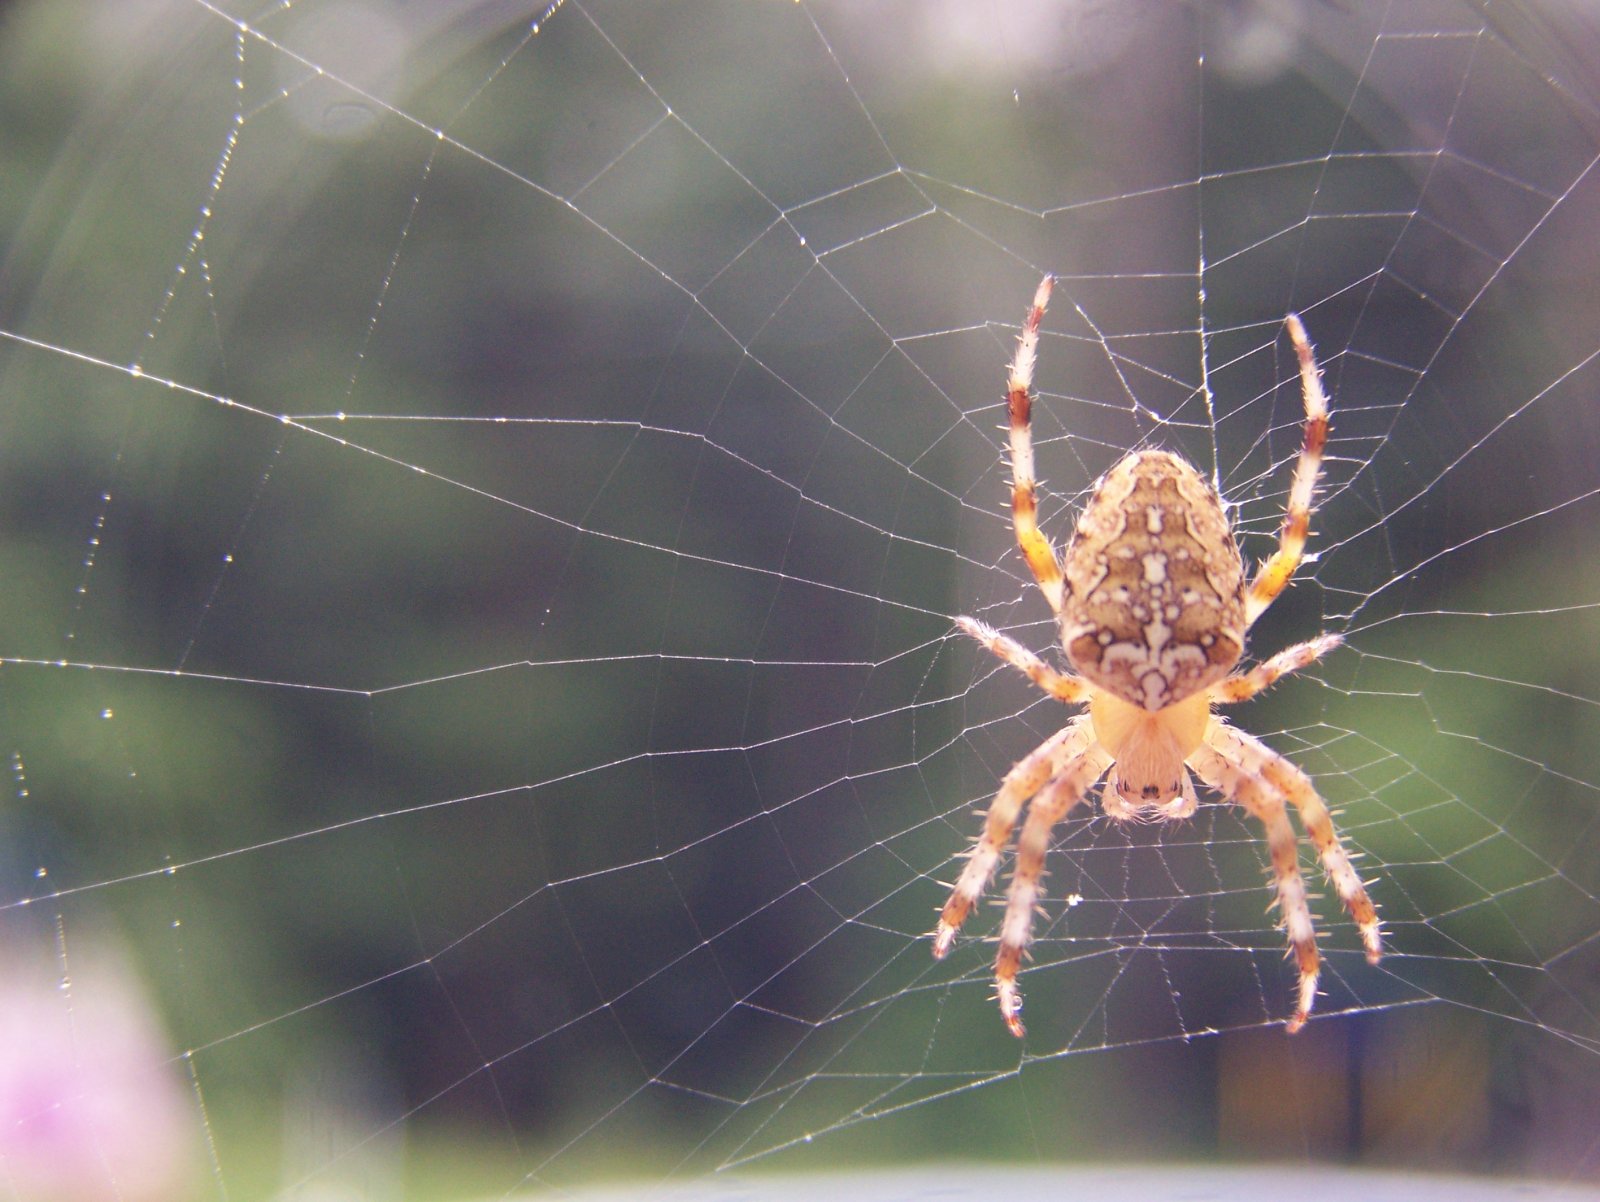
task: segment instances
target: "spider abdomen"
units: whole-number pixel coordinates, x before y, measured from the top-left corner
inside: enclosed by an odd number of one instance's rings
[[[1064,556],[1065,596],[1062,611],[1062,641],[1072,667],[1094,685],[1152,712],[1181,701],[1227,675],[1242,654],[1245,625],[1243,564],[1217,494],[1184,458],[1152,449],[1128,454],[1099,481]]]

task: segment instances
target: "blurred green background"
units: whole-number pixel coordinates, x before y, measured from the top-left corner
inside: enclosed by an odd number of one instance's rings
[[[1306,1158],[1591,1178],[1600,1172],[1600,712],[1596,253],[1600,35],[1580,12],[1477,5],[636,3],[228,3],[17,0],[0,8],[0,726],[15,785],[0,815],[0,933],[12,983],[0,1001],[0,1164],[20,1197],[460,1197],[709,1171],[956,1159]],[[1348,646],[1237,717],[1315,775],[1375,883],[1391,954],[1372,970],[1330,898],[1316,903],[1328,969],[1318,1022],[1285,1038],[1288,979],[1253,829],[1219,806],[1174,829],[1122,829],[1088,816],[1060,832],[1020,1047],[994,1015],[981,938],[934,966],[924,936],[995,780],[1062,716],[951,633],[953,615],[976,612],[1042,650],[1053,638],[1007,528],[998,400],[1016,325],[1041,271],[1060,277],[1041,352],[1036,441],[1057,537],[1098,472],[1143,440],[1182,450],[1222,483],[1251,558],[1270,550],[1298,440],[1299,386],[1280,320],[1304,314],[1336,404],[1313,562],[1251,635],[1263,655],[1327,627]]]

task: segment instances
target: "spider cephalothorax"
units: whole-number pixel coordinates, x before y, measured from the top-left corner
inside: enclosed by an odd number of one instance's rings
[[[1035,293],[1012,364],[1008,391],[1014,524],[1020,549],[1059,622],[1061,641],[1074,674],[1059,673],[1013,639],[970,617],[958,618],[960,628],[1064,703],[1088,707],[1008,771],[986,818],[985,827],[943,910],[935,933],[934,956],[944,957],[971,907],[992,877],[1024,805],[1029,803],[1002,926],[995,972],[1001,1012],[1013,1034],[1023,1035],[1016,977],[1028,944],[1051,829],[1109,772],[1102,808],[1116,820],[1187,818],[1198,805],[1191,773],[1260,819],[1266,831],[1282,916],[1299,971],[1298,1001],[1288,1031],[1303,1027],[1314,1001],[1320,961],[1287,805],[1294,805],[1328,876],[1360,930],[1369,962],[1382,955],[1377,914],[1309,778],[1293,764],[1213,713],[1213,706],[1243,701],[1338,646],[1337,634],[1298,644],[1236,675],[1248,628],[1287,585],[1302,558],[1328,425],[1328,403],[1304,328],[1293,314],[1285,322],[1299,362],[1305,409],[1304,437],[1277,549],[1249,581],[1217,491],[1181,456],[1158,450],[1133,451],[1096,484],[1061,560],[1038,527],[1031,438],[1031,385],[1039,328],[1053,284],[1047,275]]]

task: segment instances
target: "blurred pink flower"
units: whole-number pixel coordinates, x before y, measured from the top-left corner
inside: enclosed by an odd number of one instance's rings
[[[12,946],[0,950],[0,1163],[0,1192],[32,1202],[114,1199],[118,1202],[175,1202],[191,1194],[199,1118],[145,996],[110,945],[96,941],[68,942],[65,962],[40,948]]]

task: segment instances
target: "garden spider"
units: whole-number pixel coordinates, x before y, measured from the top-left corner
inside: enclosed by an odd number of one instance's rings
[[[1109,817],[1122,821],[1183,819],[1193,814],[1198,802],[1190,772],[1259,819],[1265,829],[1283,924],[1299,973],[1297,1006],[1285,1029],[1298,1032],[1312,1009],[1320,967],[1316,938],[1286,802],[1293,804],[1330,880],[1360,931],[1368,962],[1377,963],[1382,952],[1378,915],[1333,826],[1328,809],[1303,771],[1252,736],[1227,724],[1212,707],[1244,701],[1332,650],[1341,640],[1333,633],[1290,647],[1246,671],[1235,673],[1248,629],[1288,584],[1302,558],[1330,418],[1320,373],[1301,321],[1291,314],[1285,324],[1298,358],[1305,410],[1304,437],[1276,550],[1246,583],[1242,559],[1216,491],[1181,456],[1158,450],[1133,451],[1098,481],[1061,560],[1038,527],[1030,424],[1031,390],[1039,328],[1053,285],[1048,274],[1037,288],[1010,367],[1008,395],[1014,529],[1023,556],[1057,619],[1071,674],[1058,672],[1016,641],[972,617],[957,618],[959,628],[1060,702],[1087,707],[1006,773],[968,861],[944,906],[934,935],[933,956],[941,959],[992,877],[1024,804],[1033,799],[1021,831],[999,939],[995,976],[1001,1015],[1014,1036],[1024,1035],[1016,976],[1029,943],[1051,831],[1109,770],[1101,804]]]

